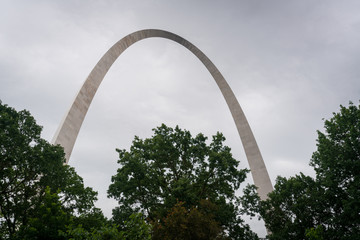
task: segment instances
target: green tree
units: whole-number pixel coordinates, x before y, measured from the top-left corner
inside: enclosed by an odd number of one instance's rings
[[[124,229],[121,231],[119,231],[118,226],[114,224],[104,223],[98,227],[90,230],[84,229],[82,225],[69,225],[67,231],[62,231],[60,235],[66,239],[75,240],[151,240],[151,226],[144,221],[142,214],[138,213],[139,214],[132,214],[127,221],[124,222]]]
[[[322,199],[326,207],[326,215],[323,220],[324,232],[333,239],[354,239],[360,236],[360,105],[356,106],[350,103],[348,107],[340,106],[340,113],[334,113],[332,118],[325,121],[325,133],[318,131],[318,138],[317,151],[313,154],[310,165],[314,167],[316,174],[316,179],[321,185],[324,191]]]
[[[340,106],[340,112],[334,113],[332,118],[324,122],[325,133],[318,131],[317,150],[313,154],[310,164],[316,171],[316,179],[302,175],[289,178],[278,178],[274,190],[267,201],[262,203],[262,215],[268,228],[272,233],[269,239],[308,239],[357,239],[360,235],[360,106],[356,106],[350,103],[348,107]]]
[[[315,228],[311,228],[306,230],[306,234],[305,234],[308,239],[311,240],[324,240],[323,233],[323,229],[322,225],[320,225]]]
[[[99,226],[97,229],[89,230],[85,229],[80,225],[76,226],[72,225],[69,225],[67,230],[65,231],[67,232],[61,231],[59,235],[65,238],[63,239],[76,240],[125,240],[122,235],[122,234],[118,229],[116,225],[110,225],[106,224],[106,225]]]
[[[151,238],[151,225],[145,222],[143,215],[140,213],[135,213],[131,215],[130,214],[129,220],[125,221],[124,224],[124,229],[121,233],[123,238],[126,240],[150,240]]]
[[[108,220],[103,214],[101,210],[97,208],[94,208],[90,210],[92,211],[88,211],[77,216],[73,217],[72,225],[75,226],[81,226],[83,229],[88,231],[96,229],[100,229],[103,225],[107,225],[111,223]]]
[[[93,204],[96,199],[97,193],[90,188],[85,188],[81,177],[77,175],[74,169],[64,164],[65,160],[63,150],[61,146],[53,146],[40,137],[42,128],[36,124],[35,120],[28,111],[24,110],[18,112],[14,109],[4,104],[0,100],[0,226],[1,234],[3,239],[12,239],[18,234],[18,230],[29,224],[30,219],[35,219],[39,217],[39,213],[47,200],[46,188],[51,190],[50,194],[58,193],[59,198],[64,210],[70,214],[76,215],[85,213],[94,208]]]
[[[224,232],[219,223],[215,221],[214,213],[216,210],[216,206],[210,202],[206,200],[202,200],[199,207],[193,207],[190,209],[184,208],[184,202],[178,202],[171,210],[165,218],[161,222],[159,221],[153,223],[154,227],[153,232],[153,240],[162,239],[167,239],[180,240],[185,239],[192,240],[227,239],[223,236]]]
[[[26,225],[21,226],[20,235],[22,239],[27,239],[32,240],[37,239],[41,240],[54,239],[65,239],[59,235],[59,231],[65,231],[67,225],[71,224],[72,220],[72,216],[68,212],[64,211],[64,208],[60,202],[58,194],[54,193],[52,194],[48,186],[45,190],[45,194],[43,202],[39,208],[37,213],[37,217],[31,217]]]
[[[198,206],[201,200],[207,199],[217,206],[217,211],[214,215],[215,219],[223,229],[227,231],[230,237],[238,239],[240,235],[249,238],[256,238],[256,235],[249,230],[248,226],[244,223],[239,214],[241,210],[240,199],[234,194],[246,177],[247,169],[238,170],[239,161],[233,158],[229,147],[222,145],[225,139],[223,135],[218,133],[214,136],[210,144],[207,144],[207,139],[202,133],[193,138],[189,131],[181,130],[178,126],[174,129],[163,125],[154,130],[154,137],[143,140],[136,136],[129,151],[118,149],[120,167],[112,178],[112,183],[109,187],[108,195],[118,200],[119,206],[113,210],[113,220],[117,223],[123,222],[131,213],[142,212],[148,220],[154,222],[158,220],[162,221],[178,201],[184,202],[184,207],[189,210],[194,206]]]
[[[315,180],[301,173],[300,174],[290,178],[278,177],[273,191],[269,195],[268,201],[262,202],[261,214],[266,224],[267,229],[271,231],[270,239],[278,240],[285,239],[291,240],[294,239],[305,239],[306,229],[313,227],[320,223],[319,216],[323,210],[323,203],[316,200],[321,190]]]

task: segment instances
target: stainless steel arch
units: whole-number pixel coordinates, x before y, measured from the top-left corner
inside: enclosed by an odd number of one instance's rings
[[[79,131],[88,109],[97,90],[104,77],[114,62],[119,56],[125,50],[134,43],[147,38],[156,37],[164,38],[172,40],[182,45],[192,52],[205,66],[214,78],[224,97],[230,110],[234,120],[244,148],[255,184],[258,188],[258,193],[261,199],[266,199],[268,193],[272,191],[273,189],[267,170],[255,139],[245,116],[235,96],[227,82],[219,71],[206,55],[190,42],[179,36],[170,32],[156,29],[145,29],[129,34],[116,43],[106,52],[93,69],[87,78],[68,112],[59,127],[53,139],[53,143],[63,145],[66,156],[66,164],[68,162]]]

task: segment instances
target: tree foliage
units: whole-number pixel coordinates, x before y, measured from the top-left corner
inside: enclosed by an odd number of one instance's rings
[[[182,206],[186,203],[182,202],[179,202],[174,206],[163,220],[153,223],[154,227],[153,232],[153,240],[162,239],[167,239],[180,240],[184,239],[193,240],[224,239],[227,239],[223,235],[223,230],[218,222],[215,221],[214,213],[216,210],[216,206],[210,202],[206,200],[202,200],[198,207],[193,206],[190,210]]]
[[[75,216],[81,214],[91,211],[94,207],[93,203],[96,199],[97,193],[90,188],[85,188],[81,177],[77,175],[74,169],[68,166],[64,165],[65,160],[63,150],[61,146],[53,146],[40,137],[42,128],[36,124],[35,120],[28,111],[24,110],[18,112],[14,109],[0,102],[0,228],[2,239],[14,239],[17,237],[21,238],[19,230],[26,226],[39,227],[44,227],[46,223],[51,224],[53,219],[44,212],[47,208],[47,204],[55,204],[51,210],[55,210],[59,207],[59,217],[62,218],[62,211]],[[61,202],[61,211],[59,206],[56,205],[57,197],[59,202]]]
[[[322,208],[322,202],[314,201],[321,190],[318,188],[318,184],[312,178],[300,173],[301,174],[291,178],[278,177],[275,184],[274,191],[269,194],[268,200],[262,203],[262,207],[261,214],[265,222],[267,227],[271,232],[270,239],[305,239],[306,230],[319,224],[318,213]]]
[[[243,222],[239,215],[241,209],[240,200],[235,194],[246,177],[247,169],[238,170],[239,161],[233,158],[229,147],[222,145],[225,139],[223,135],[218,133],[213,137],[211,143],[207,145],[207,138],[202,133],[193,138],[189,131],[181,130],[178,126],[174,129],[163,125],[154,129],[154,135],[150,138],[143,140],[138,137],[135,138],[129,151],[117,149],[119,156],[118,162],[120,166],[116,174],[112,178],[112,183],[109,187],[108,195],[116,199],[120,205],[113,212],[113,218],[116,223],[120,223],[133,212],[142,212],[151,222],[163,221],[178,201],[183,202],[182,206],[189,212],[203,200],[208,200],[217,206],[216,210],[212,209],[215,221],[219,223],[221,228],[225,230],[232,238],[236,239],[240,236],[246,236],[241,239],[254,238],[255,236]]]
[[[263,203],[262,215],[268,228],[272,233],[269,239],[308,239],[357,239],[360,235],[360,106],[356,106],[350,103],[348,107],[340,106],[340,112],[334,113],[332,118],[324,122],[325,133],[318,131],[317,150],[313,154],[310,164],[315,169],[316,178],[307,177],[302,174],[288,179],[279,177],[276,183],[274,192],[269,195],[269,199]]]
[[[92,228],[91,230],[86,229],[81,225],[69,225],[67,231],[62,231],[60,235],[66,239],[75,240],[151,240],[151,225],[147,224],[143,218],[142,214],[139,213],[135,214],[135,213],[130,216],[128,220],[123,223],[124,229],[120,231],[118,226],[114,224],[104,223],[96,228]]]
[[[72,216],[66,211],[60,201],[57,193],[51,193],[50,189],[48,186],[45,190],[45,195],[41,205],[37,211],[36,217],[34,216],[29,218],[28,224],[21,226],[20,233],[21,238],[30,240],[37,239],[63,239],[63,237],[59,235],[59,231],[65,231],[67,225],[71,224],[72,220]]]

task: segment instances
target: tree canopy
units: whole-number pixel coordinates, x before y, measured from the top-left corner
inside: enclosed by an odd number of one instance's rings
[[[219,222],[215,221],[214,211],[216,213],[216,206],[210,202],[206,200],[201,200],[199,206],[188,209],[183,206],[185,202],[180,202],[175,205],[163,220],[163,223],[157,222],[153,222],[153,237],[152,239],[156,240],[167,239],[180,240],[185,239],[192,240],[197,239],[197,240],[220,239],[229,239],[223,234],[223,230]]]
[[[4,104],[0,100],[0,233],[1,239],[22,239],[26,236],[21,234],[35,234],[41,227],[44,231],[47,223],[54,227],[60,225],[52,223],[59,221],[65,224],[72,216],[76,217],[94,210],[94,202],[96,199],[97,193],[90,188],[84,186],[82,178],[70,166],[64,165],[65,160],[63,150],[61,146],[55,146],[42,139],[40,135],[42,129],[28,111],[24,110],[18,112],[14,109]],[[60,214],[54,218],[48,212],[49,206],[53,206],[50,210]],[[41,233],[37,232],[38,239],[47,239]],[[31,235],[33,239],[37,239]]]
[[[288,179],[281,177],[277,179],[274,191],[269,194],[269,199],[262,203],[262,215],[268,228],[272,233],[270,239],[324,239],[357,239],[360,235],[360,107],[350,103],[348,107],[340,106],[340,111],[333,114],[332,118],[324,122],[325,133],[318,130],[317,149],[313,154],[310,164],[316,172],[316,179],[301,174]]]
[[[192,137],[189,131],[183,130],[178,127],[174,129],[163,125],[154,129],[153,137],[143,140],[136,136],[129,151],[117,149],[119,156],[117,174],[112,177],[112,183],[109,187],[108,195],[118,200],[119,206],[113,210],[113,220],[120,223],[132,213],[137,212],[142,212],[150,222],[162,224],[165,228],[170,220],[168,214],[175,210],[182,210],[189,211],[190,216],[197,211],[201,201],[206,200],[217,207],[205,210],[213,212],[209,216],[213,217],[212,221],[219,224],[219,228],[223,229],[232,239],[251,239],[256,238],[256,234],[252,233],[249,228],[240,217],[241,206],[240,199],[235,193],[239,188],[241,183],[245,180],[248,169],[238,169],[239,161],[233,158],[229,147],[223,145],[225,138],[220,132],[214,135],[211,142],[207,145],[207,138],[202,133]],[[181,208],[173,209],[178,202],[182,202]],[[248,194],[255,194],[253,190]]]

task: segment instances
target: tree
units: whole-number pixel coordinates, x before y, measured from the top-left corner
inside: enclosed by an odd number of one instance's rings
[[[317,200],[319,194],[321,190],[313,178],[312,178],[301,173],[300,174],[290,178],[278,177],[275,184],[273,192],[270,193],[268,200],[262,203],[262,207],[260,212],[266,224],[267,229],[271,231],[269,238],[274,240],[289,239],[305,239],[306,230],[311,228],[320,223],[319,216],[323,210],[323,203]]]
[[[349,107],[340,106],[340,113],[333,113],[333,117],[329,120],[325,121],[325,133],[318,131],[318,139],[317,150],[313,155],[310,164],[314,169],[316,173],[316,180],[321,184],[324,194],[320,197],[327,202],[325,203],[327,215],[323,218],[324,231],[326,236],[330,236],[334,239],[354,239],[360,235],[360,106],[355,106],[350,102]]]
[[[144,221],[142,214],[138,213],[139,214],[132,214],[127,221],[124,222],[124,229],[121,231],[119,231],[118,226],[114,224],[104,223],[97,228],[93,228],[90,230],[84,229],[82,225],[69,225],[67,231],[62,231],[60,235],[66,239],[77,240],[121,240],[151,240],[151,226]]]
[[[213,213],[216,207],[215,205],[208,201],[202,200],[199,207],[192,207],[190,210],[184,207],[185,202],[178,202],[171,210],[163,220],[162,222],[158,221],[154,223],[153,236],[153,240],[162,239],[167,239],[180,240],[184,239],[193,240],[224,239],[227,239],[223,235],[223,229],[221,228],[219,223],[215,221],[215,217]]]
[[[122,236],[121,231],[120,233],[116,225],[104,225],[100,226],[96,229],[89,230],[85,229],[80,225],[76,226],[72,225],[69,225],[67,230],[65,232],[61,230],[59,235],[63,237],[64,239],[75,240],[125,240]]]
[[[278,178],[273,192],[269,194],[269,199],[262,203],[262,215],[268,228],[272,232],[270,239],[310,239],[357,239],[360,235],[360,106],[355,106],[350,102],[349,107],[340,106],[340,112],[334,113],[332,118],[324,122],[325,133],[318,131],[317,150],[313,154],[310,164],[316,170],[316,179],[302,175],[289,178]]]
[[[222,228],[227,231],[229,236],[237,240],[240,235],[255,239],[255,236],[244,223],[239,214],[241,207],[239,199],[235,194],[246,177],[247,169],[238,170],[239,161],[233,158],[229,147],[222,145],[225,139],[223,135],[218,133],[214,136],[211,143],[207,145],[207,139],[202,133],[193,138],[189,131],[181,130],[178,126],[174,129],[163,125],[154,129],[154,137],[143,140],[136,136],[129,151],[117,149],[119,156],[118,162],[120,166],[116,174],[112,178],[112,183],[109,187],[108,195],[118,200],[119,206],[113,210],[113,220],[117,223],[123,222],[131,213],[142,212],[150,222],[162,221],[176,204],[179,201],[183,202],[183,207],[189,210],[198,205],[203,200],[208,200],[217,206],[213,213],[215,217],[215,221],[219,223]]]
[[[52,194],[48,186],[45,190],[45,194],[42,205],[38,209],[37,217],[31,217],[26,225],[22,225],[20,230],[20,234],[21,238],[26,239],[32,240],[37,239],[44,239],[42,240],[51,239],[65,239],[59,235],[59,231],[65,231],[67,225],[71,224],[72,220],[72,216],[67,212],[64,209],[60,201],[57,193]]]
[[[75,215],[85,213],[94,208],[93,204],[96,199],[97,193],[90,188],[85,188],[81,177],[77,175],[74,169],[64,164],[65,160],[63,150],[61,146],[53,146],[40,137],[42,128],[36,124],[35,120],[28,111],[24,110],[18,112],[14,109],[4,104],[0,101],[0,230],[3,239],[13,239],[19,234],[18,230],[29,224],[30,219],[34,219],[39,218],[43,207],[49,199],[47,197],[54,193],[58,194],[59,200],[63,206],[63,210],[70,214]],[[49,189],[49,193],[45,192]]]
[[[72,226],[73,227],[81,226],[84,230],[89,231],[96,229],[100,229],[103,225],[110,225],[110,223],[108,219],[104,216],[101,210],[97,208],[93,208],[92,210],[81,214],[78,216],[73,217]]]
[[[150,240],[151,238],[151,225],[147,224],[144,219],[143,215],[140,213],[135,213],[131,215],[130,216],[128,220],[124,222],[124,229],[121,233],[122,236],[124,240]]]

